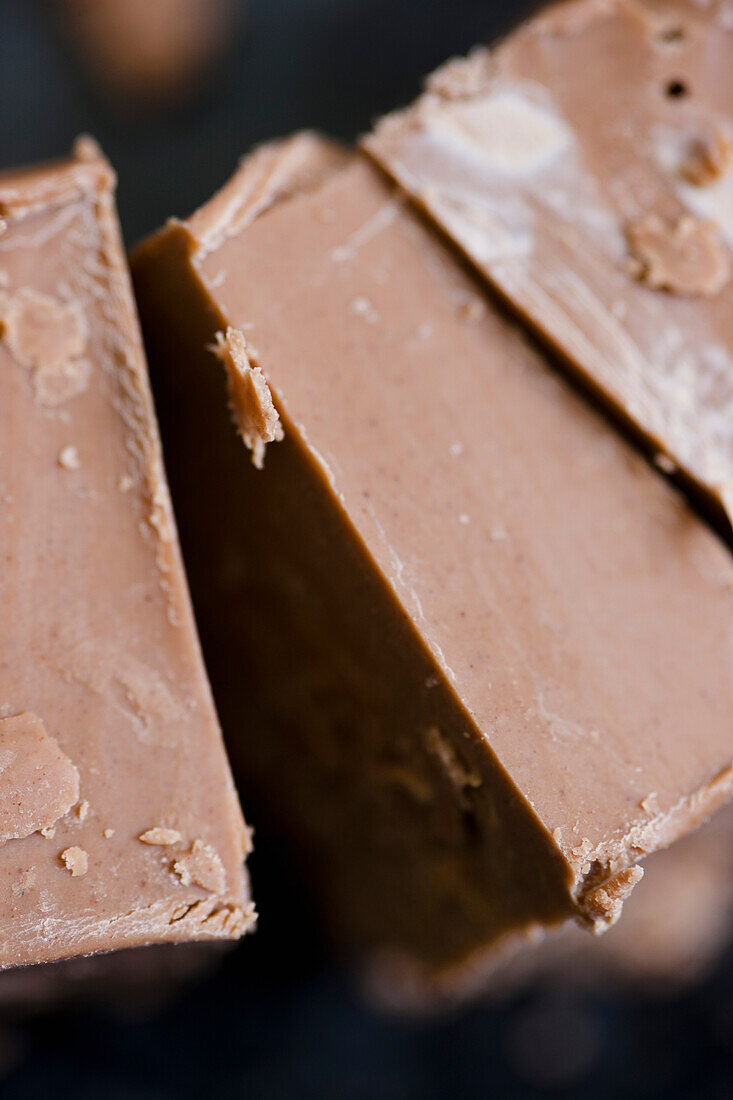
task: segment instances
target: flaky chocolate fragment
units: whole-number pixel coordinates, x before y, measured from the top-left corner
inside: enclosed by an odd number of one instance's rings
[[[89,139],[78,142],[73,158],[54,166],[0,174],[0,544],[3,550],[0,595],[0,968],[161,941],[236,937],[252,922],[241,868],[247,838],[226,762],[194,627],[164,473],[140,336],[114,206],[114,174]],[[217,857],[221,873],[202,887],[193,877],[185,884],[170,869],[174,851],[140,843],[138,838],[157,823],[174,824],[182,853],[200,838]]]
[[[158,390],[172,479],[210,669],[243,787],[301,852],[339,937],[364,951],[411,958],[432,974],[454,972],[501,945],[572,916],[599,930],[615,920],[643,856],[693,828],[732,794],[729,647],[733,569],[728,553],[683,502],[557,374],[483,295],[481,287],[364,158],[337,167],[330,149],[305,138],[311,170],[302,189],[287,187],[282,169],[305,139],[298,137],[257,152],[223,191],[188,222],[172,222],[133,254],[133,272]],[[209,350],[219,331],[246,333],[284,431],[256,470],[229,420],[226,372]],[[265,161],[278,191],[258,188],[257,210],[248,205],[252,176]]]
[[[0,843],[24,838],[34,832],[49,831],[77,803],[79,794],[79,774],[77,769],[61,749],[57,742],[46,730],[42,721],[35,714],[25,713],[0,719]]]
[[[464,61],[451,61],[428,80],[425,94],[408,110],[387,117],[365,141],[366,149],[436,221],[518,313],[561,353],[569,366],[684,480],[728,533],[733,517],[733,289],[730,276],[733,241],[733,69],[733,22],[727,2],[684,0],[572,0],[539,13],[492,51],[478,50]]]

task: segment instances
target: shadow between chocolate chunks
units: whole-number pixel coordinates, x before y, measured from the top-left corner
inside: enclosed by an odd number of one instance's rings
[[[207,660],[239,783],[260,814],[287,836],[310,874],[334,933],[344,946],[439,993],[482,966],[502,947],[574,917],[595,931],[612,924],[642,871],[638,860],[695,827],[732,794],[729,660],[733,567],[728,552],[686,504],[566,382],[485,295],[482,287],[372,164],[305,133],[255,151],[224,189],[186,222],[173,221],[137,248],[131,264],[157,392],[173,491]]]

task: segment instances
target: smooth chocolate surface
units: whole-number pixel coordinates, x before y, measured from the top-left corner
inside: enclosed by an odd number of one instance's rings
[[[0,966],[6,967],[161,941],[237,937],[254,916],[243,882],[242,861],[249,842],[230,777],[193,622],[163,468],[142,346],[114,206],[114,175],[90,139],[81,139],[67,163],[0,175],[0,605]]]
[[[733,79],[733,21],[728,3],[683,0],[573,0],[540,13],[492,51],[478,50],[464,60],[451,61],[428,80],[425,94],[411,109],[386,117],[364,146],[441,226],[517,312],[561,352],[570,366],[644,439],[662,470],[679,476],[706,500],[711,514],[729,531],[733,513],[733,349],[731,259],[733,240]]]
[[[133,271],[160,400],[174,488],[204,642],[232,753],[243,764],[242,783],[303,851],[340,935],[391,960],[406,955],[445,972],[510,937],[575,916],[596,929],[612,924],[641,872],[638,859],[696,826],[732,793],[730,639],[733,566],[726,551],[672,490],[563,382],[400,196],[363,158],[336,170],[333,150],[304,135],[254,153],[222,193],[185,223],[173,222],[135,251]],[[298,195],[286,184],[290,165],[305,182]]]

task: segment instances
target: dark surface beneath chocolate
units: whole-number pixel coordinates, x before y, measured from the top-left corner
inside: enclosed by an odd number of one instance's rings
[[[733,956],[723,961],[706,983],[666,999],[544,984],[497,1005],[478,1006],[442,1021],[404,1022],[365,1011],[320,942],[291,869],[272,838],[259,828],[252,870],[261,930],[217,963],[216,971],[176,992],[158,1009],[130,1006],[113,1012],[82,1004],[26,1017],[9,1012],[0,1023],[0,1095],[14,1099],[59,1094],[118,1100],[226,1095],[259,1098],[382,1098],[579,1096],[727,1098],[733,1073]],[[415,97],[421,76],[451,55],[502,32],[532,4],[487,0],[250,0],[225,57],[208,80],[174,111],[139,113],[101,97],[74,67],[48,14],[51,4],[4,0],[0,55],[0,165],[9,166],[65,154],[78,131],[93,132],[120,172],[119,207],[127,240],[133,242],[173,213],[187,214],[227,178],[239,156],[255,142],[307,125],[350,140],[382,112]]]
[[[306,908],[294,890],[275,886],[289,879],[288,865],[262,836],[251,867],[260,892],[261,931],[221,960],[217,973],[196,982],[157,1012],[129,1011],[113,1013],[86,1007],[47,1014],[0,1032],[0,1095],[6,1100],[47,1097],[51,1089],[79,1100],[160,1100],[223,1096],[262,1100],[430,1100],[440,1098],[521,1100],[542,1096],[615,1100],[620,1097],[728,1100],[733,1050],[733,956],[705,983],[672,998],[587,993],[549,982],[497,1005],[478,1006],[443,1020],[407,1021],[365,1011],[356,1000],[345,977],[326,958],[311,927],[295,924]]]

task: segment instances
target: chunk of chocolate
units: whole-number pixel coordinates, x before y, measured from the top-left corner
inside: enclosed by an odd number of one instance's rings
[[[126,0],[121,4],[116,0],[60,0],[56,5],[79,63],[99,87],[119,103],[141,107],[170,106],[191,95],[224,51],[231,36],[235,12],[232,0]]]
[[[733,239],[733,71],[733,23],[727,3],[685,0],[573,0],[538,15],[491,52],[478,50],[464,61],[451,61],[429,79],[426,92],[412,109],[384,119],[365,147],[438,223],[520,315],[562,353],[570,366],[645,440],[664,472],[679,472],[727,529],[733,518],[733,289],[730,276]]]
[[[257,152],[213,201],[186,222],[172,222],[135,251],[133,272],[158,390],[173,486],[207,658],[243,786],[302,852],[338,935],[361,948],[413,957],[433,971],[450,969],[519,933],[575,916],[597,930],[612,922],[641,872],[637,860],[696,826],[732,793],[730,649],[733,564],[724,548],[683,502],[554,371],[483,295],[480,286],[364,158],[336,167],[332,148],[303,135]],[[288,184],[290,165],[301,184]]]
[[[251,921],[252,910],[243,885],[242,865],[247,839],[226,761],[196,637],[161,458],[143,352],[114,207],[114,176],[92,142],[85,138],[65,164],[0,175],[0,544],[2,548],[0,666],[0,966],[6,967],[155,942],[237,937]],[[174,865],[198,845],[216,856],[217,874],[179,876]],[[153,830],[175,839],[165,848],[144,843]]]

